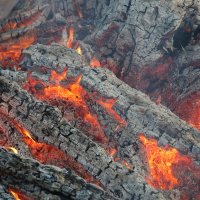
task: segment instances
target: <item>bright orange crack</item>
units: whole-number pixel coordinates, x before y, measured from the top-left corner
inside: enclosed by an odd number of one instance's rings
[[[116,102],[116,99],[99,99],[98,98],[97,103],[100,105],[105,108],[109,115],[110,113],[114,118],[117,121],[123,126],[126,126],[126,121],[121,118],[121,117],[113,108]]]
[[[80,44],[76,50],[77,53],[82,56],[83,55],[82,50]]]
[[[15,199],[16,200],[24,200],[18,196],[21,195],[17,192],[11,189],[9,189],[10,194],[12,194],[12,195]]]
[[[39,99],[43,101],[47,101],[49,104],[59,106],[59,104],[63,105],[62,101],[66,103],[66,107],[70,103],[73,107],[75,115],[72,119],[66,116],[67,120],[77,120],[78,117],[85,123],[90,125],[90,130],[95,129],[95,131],[91,131],[88,133],[98,141],[104,144],[108,144],[108,140],[103,131],[96,115],[90,112],[90,108],[88,107],[87,102],[91,97],[93,95],[88,95],[87,91],[80,85],[81,76],[77,77],[75,81],[70,83],[66,84],[67,70],[59,74],[55,71],[52,71],[50,79],[48,84],[43,82],[39,80],[35,80],[30,76],[27,83],[22,87],[34,95]],[[99,98],[96,102],[104,108],[108,113],[108,114],[112,115],[114,119],[125,127],[126,123],[113,108],[117,100],[111,99],[105,100]],[[36,89],[39,84],[41,86],[39,90]]]

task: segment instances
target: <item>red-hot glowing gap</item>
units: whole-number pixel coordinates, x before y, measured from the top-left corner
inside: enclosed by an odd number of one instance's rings
[[[27,48],[32,44],[35,42],[35,35],[33,34],[26,34],[26,35],[19,38],[15,40],[10,40],[6,42],[0,44],[0,62],[3,66],[5,68],[8,64],[8,66],[12,65],[13,66],[17,66],[19,62],[19,60],[21,56],[22,50]]]
[[[93,57],[90,62],[90,67],[93,68],[97,67],[101,67],[101,64],[99,60],[94,57]]]
[[[159,148],[157,140],[147,138],[142,134],[138,137],[144,146],[144,148],[146,155],[147,162],[148,164],[149,176],[146,180],[150,185],[157,189],[168,190],[178,188],[181,192],[182,199],[187,200],[191,199],[195,199],[200,193],[200,168],[194,164],[190,157],[181,155],[178,150],[170,146],[160,147]]]
[[[80,84],[81,78],[81,76],[77,77],[77,78],[73,83],[69,84],[66,86],[60,85],[61,81],[65,80],[67,75],[67,71],[65,71],[60,74],[54,71],[52,71],[50,81],[50,83],[46,85],[42,82],[42,83],[44,87],[43,91],[38,92],[38,91],[34,89],[37,84],[41,82],[30,79],[29,81],[24,88],[30,91],[30,88],[33,88],[32,91],[36,96],[38,99],[49,102],[50,104],[54,104],[54,102],[58,103],[59,100],[70,103],[76,108],[77,108],[78,115],[77,117],[81,118],[84,122],[88,124],[92,127],[94,127],[99,131],[93,132],[91,132],[92,136],[97,140],[103,143],[108,143],[108,140],[104,134],[102,129],[99,123],[97,116],[93,114],[91,114],[88,106],[84,97],[87,96],[87,92],[84,89]]]
[[[22,134],[23,140],[26,143],[30,150],[33,157],[37,160],[43,164],[46,164],[55,165],[62,168],[69,168],[73,170],[80,176],[86,180],[88,182],[96,184],[100,186],[101,185],[99,181],[95,180],[92,175],[91,175],[86,171],[82,165],[76,162],[73,158],[69,156],[65,153],[61,151],[57,148],[53,146],[45,144],[46,143],[39,143],[34,140],[29,132],[24,128],[14,121],[13,123],[18,132]]]
[[[200,93],[196,93],[198,94],[194,94],[189,97],[181,102],[180,101],[176,107],[175,111],[177,115],[188,123],[192,126],[200,130]]]
[[[172,169],[172,165],[175,163],[179,162],[180,159],[186,159],[187,161],[187,158],[182,158],[178,151],[175,149],[168,146],[166,147],[158,147],[157,141],[152,139],[148,140],[144,135],[140,135],[139,139],[143,144],[144,145],[148,163],[149,167],[149,172],[150,174],[148,180],[147,178],[148,183],[156,188],[163,189],[172,189],[177,186],[178,186],[179,183],[177,178],[173,175]]]

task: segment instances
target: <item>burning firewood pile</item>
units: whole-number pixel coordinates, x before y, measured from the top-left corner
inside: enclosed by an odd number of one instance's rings
[[[5,8],[0,21],[0,199],[5,200],[64,200],[68,199],[89,200],[200,200],[200,67],[200,6],[197,0],[192,1],[158,0],[147,1],[137,0],[86,0],[22,0],[14,1],[10,0],[0,3]]]

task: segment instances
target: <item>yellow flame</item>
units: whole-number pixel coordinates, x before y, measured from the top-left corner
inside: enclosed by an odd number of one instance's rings
[[[16,154],[18,154],[18,150],[13,147],[8,147],[6,148]]]

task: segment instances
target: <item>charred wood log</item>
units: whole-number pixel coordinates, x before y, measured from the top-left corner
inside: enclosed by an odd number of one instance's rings
[[[0,195],[6,199],[13,199],[12,193],[19,189],[24,199],[28,199],[27,195],[34,198],[64,199],[68,198],[75,199],[159,199],[178,200],[182,198],[198,199],[199,195],[200,134],[198,130],[193,128],[159,103],[164,103],[183,119],[195,127],[200,129],[199,120],[199,81],[199,49],[198,45],[199,5],[198,1],[171,1],[157,0],[141,2],[140,0],[108,1],[50,0],[19,0],[17,5],[10,14],[8,18],[1,21],[0,32],[0,64],[2,68],[0,72],[0,134],[0,143],[5,149],[13,151],[12,146],[16,147],[22,157],[11,154],[0,148],[0,159],[2,172],[0,182]],[[116,75],[136,88],[142,90],[153,98],[157,97],[156,104],[152,102],[148,96],[128,86],[107,69],[98,68],[94,66],[111,69]],[[62,180],[67,182],[67,191],[63,190]],[[151,165],[161,163],[164,156],[164,167]],[[96,57],[102,60],[91,64],[91,60]],[[84,179],[99,186],[86,183]],[[192,116],[192,122],[186,113]],[[188,98],[195,99],[191,103]],[[27,158],[33,158],[41,163],[35,161]],[[42,43],[31,46],[35,43]],[[193,113],[196,108],[197,112]]]
[[[8,188],[14,188],[19,191],[26,194],[34,199],[46,199],[46,198],[54,200],[58,199],[91,199],[116,199],[107,194],[101,189],[93,185],[87,183],[82,179],[72,172],[70,169],[64,170],[51,166],[46,166],[42,165],[35,161],[30,159],[26,159],[14,154],[9,153],[5,150],[1,148],[0,151],[0,161],[1,165],[0,169],[0,175],[1,177],[0,184],[5,186],[0,188],[5,192],[0,192],[0,197],[3,199],[14,199],[10,195],[9,197]]]
[[[24,127],[31,131],[34,138],[37,138],[37,141],[46,143],[57,147],[74,158],[80,163],[94,176],[101,182],[101,184],[118,197],[130,198],[133,194],[128,191],[124,188],[126,184],[133,189],[139,187],[141,181],[140,177],[137,184],[136,174],[131,169],[131,173],[123,166],[118,163],[114,162],[112,158],[108,156],[104,149],[93,142],[82,133],[69,125],[62,117],[61,113],[56,109],[35,101],[32,97],[18,87],[1,78],[1,88],[2,96],[1,111],[13,121],[15,119]],[[138,191],[134,195],[144,195],[144,198],[151,198],[150,191],[153,190],[149,188],[146,194],[144,190]],[[152,199],[154,199],[156,194],[153,194]],[[8,105],[11,105],[10,109]]]
[[[55,44],[51,46],[38,45],[33,46],[25,52],[25,59],[32,59],[29,63],[33,63],[30,69],[37,69],[41,66],[45,65],[47,69],[52,69],[59,64],[64,70],[70,60],[76,60],[68,66],[68,77],[75,77],[82,73],[82,79],[80,83],[90,94],[94,93],[98,96],[110,99],[116,99],[116,103],[113,108],[121,117],[127,121],[126,126],[121,125],[101,106],[93,104],[92,108],[94,112],[98,113],[98,118],[101,124],[105,126],[104,132],[109,140],[114,142],[118,148],[117,156],[122,161],[126,160],[133,167],[127,168],[123,166],[123,162],[117,163],[109,156],[107,151],[112,143],[98,144],[87,137],[81,130],[75,123],[69,124],[67,118],[63,118],[64,113],[46,104],[37,101],[18,86],[8,81],[4,78],[1,78],[1,110],[11,121],[15,120],[25,128],[30,131],[35,140],[55,146],[72,157],[83,166],[92,175],[101,183],[103,187],[118,198],[128,199],[137,195],[145,199],[165,198],[169,199],[172,192],[152,193],[153,189],[148,186],[143,178],[146,172],[142,169],[144,166],[144,160],[140,158],[140,147],[138,138],[141,133],[145,133],[147,136],[156,138],[160,145],[170,144],[184,154],[193,156],[195,161],[199,163],[199,132],[186,124],[164,107],[153,104],[147,96],[131,88],[118,79],[110,72],[104,69],[92,69],[87,66],[82,67],[79,62],[80,58],[73,50],[67,50],[63,47]],[[141,189],[143,184],[145,184],[145,190]],[[40,77],[43,77],[42,73],[39,69]],[[38,69],[34,72],[37,76]],[[171,198],[179,198],[175,191],[176,197]],[[118,125],[120,125],[118,129],[114,129]],[[75,63],[79,63],[78,68]]]

